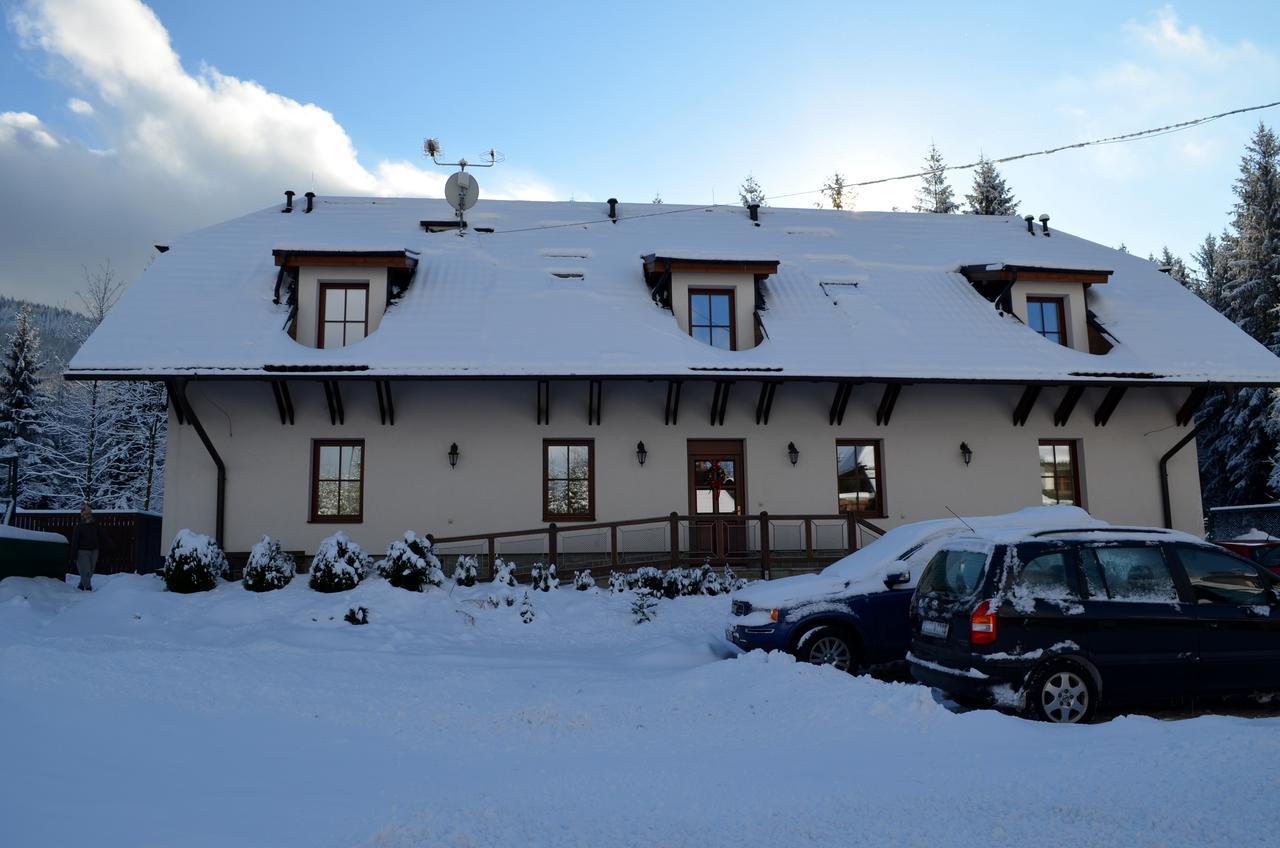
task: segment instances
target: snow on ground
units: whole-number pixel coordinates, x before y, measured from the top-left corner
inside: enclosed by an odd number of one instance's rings
[[[48,579],[0,581],[0,844],[16,846],[533,846],[942,846],[968,844],[1272,845],[1275,839],[1274,797],[1280,786],[1280,719],[1209,716],[1180,721],[1128,716],[1090,727],[1043,726],[990,712],[949,713],[922,687],[855,677],[761,653],[721,661],[711,647],[724,623],[725,598],[664,600],[653,623],[632,625],[628,596],[575,592],[532,593],[536,621],[522,625],[517,608],[481,609],[463,599],[487,589],[408,593],[375,579],[338,596],[313,593],[300,578],[284,590],[255,596],[233,583],[194,597],[166,594],[154,577],[98,577],[92,595]],[[370,625],[353,627],[341,618],[355,604],[370,608]]]

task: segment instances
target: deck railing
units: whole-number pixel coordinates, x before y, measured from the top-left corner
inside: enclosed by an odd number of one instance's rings
[[[493,563],[499,558],[516,564],[518,570],[528,570],[535,562],[555,563],[562,577],[572,570],[591,569],[629,570],[645,566],[668,568],[697,565],[707,561],[718,567],[727,565],[742,575],[763,578],[818,570],[884,534],[883,528],[852,514],[775,515],[765,512],[753,515],[683,515],[673,512],[666,516],[584,524],[560,525],[556,523],[523,530],[431,538],[447,568],[461,555],[475,556],[482,578],[492,576]]]

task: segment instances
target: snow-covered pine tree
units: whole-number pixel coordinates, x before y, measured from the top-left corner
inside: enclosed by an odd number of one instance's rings
[[[1016,215],[1019,205],[1003,177],[992,162],[982,157],[974,173],[971,192],[965,196],[968,207],[967,212],[972,214],[1009,216]]]
[[[854,200],[854,189],[848,185],[845,178],[840,172],[836,171],[827,181],[821,189],[822,193],[826,196],[834,209],[841,210],[846,208],[846,204],[851,208]]]
[[[763,190],[752,174],[750,173],[739,189],[739,196],[741,204],[745,207],[755,204],[763,206],[767,204]]]
[[[1168,268],[1168,275],[1184,287],[1194,292],[1197,290],[1197,281],[1190,274],[1184,261],[1170,252],[1169,246],[1163,246],[1161,254],[1153,260],[1163,269]]]
[[[1222,443],[1228,432],[1225,420],[1225,411],[1231,398],[1224,390],[1210,392],[1197,415],[1197,448],[1203,504],[1210,506],[1226,503],[1228,484],[1224,452],[1228,448]],[[1196,269],[1195,277],[1197,294],[1216,310],[1224,313],[1226,309],[1226,288],[1230,278],[1230,256],[1232,237],[1226,232],[1219,238],[1209,234],[1191,256]]]
[[[931,143],[925,159],[925,169],[928,173],[923,174],[921,187],[917,192],[917,201],[914,209],[918,212],[941,213],[957,213],[961,209],[954,199],[953,191],[947,180],[944,169],[946,165],[936,144]]]
[[[660,192],[657,192],[651,202],[654,205],[660,205],[664,202],[661,196]]]
[[[13,452],[18,459],[19,501],[22,506],[34,506],[32,486],[42,472],[43,464],[39,455],[44,443],[43,411],[46,402],[40,383],[43,364],[40,348],[40,335],[32,320],[31,306],[27,305],[17,315],[0,366],[0,451]]]
[[[1224,312],[1226,307],[1226,289],[1230,274],[1229,258],[1230,238],[1225,232],[1220,240],[1209,234],[1192,255],[1192,259],[1197,269],[1195,290],[1211,307],[1220,312]]]

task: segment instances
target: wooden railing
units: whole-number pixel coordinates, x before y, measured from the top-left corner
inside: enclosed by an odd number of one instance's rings
[[[695,565],[708,561],[717,567],[727,565],[742,574],[768,579],[776,574],[814,572],[884,534],[884,529],[856,515],[773,515],[767,512],[745,516],[683,515],[673,512],[666,516],[585,524],[559,525],[555,523],[525,530],[431,538],[447,567],[461,555],[475,556],[482,576],[491,576],[494,562],[499,558],[516,564],[518,570],[526,570],[536,562],[556,564],[562,577],[577,569],[592,568],[627,570],[648,566],[667,568]]]

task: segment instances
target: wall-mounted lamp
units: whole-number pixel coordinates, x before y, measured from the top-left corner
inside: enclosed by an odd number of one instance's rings
[[[457,442],[451,444],[448,454],[448,460],[451,467],[452,468],[456,467],[460,454]]]
[[[647,451],[643,441],[638,441],[636,448],[636,456],[638,463],[642,466],[644,465],[647,459]]]
[[[964,463],[967,467],[973,458],[973,451],[967,444],[967,442],[962,442],[960,446],[960,453]]]
[[[788,443],[787,450],[788,456],[792,465],[795,466],[798,462],[799,452],[793,441]]]

